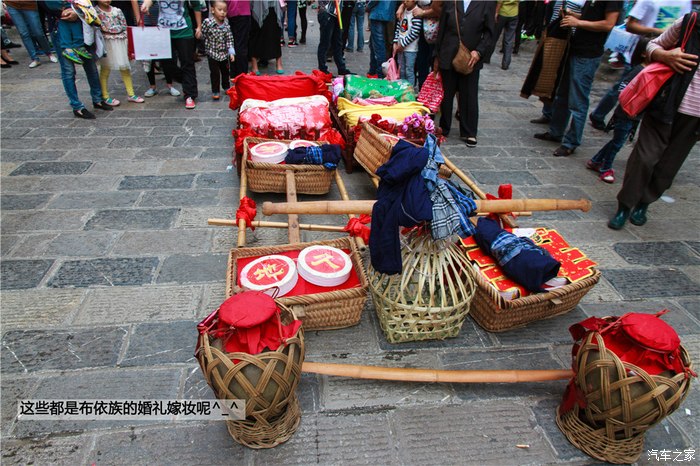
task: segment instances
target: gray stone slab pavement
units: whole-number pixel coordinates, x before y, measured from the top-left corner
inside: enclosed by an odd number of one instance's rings
[[[234,443],[221,422],[28,421],[16,419],[17,399],[209,399],[213,396],[193,358],[197,323],[224,300],[227,256],[237,239],[234,229],[207,225],[207,218],[235,218],[240,184],[230,166],[236,116],[224,101],[212,102],[206,62],[197,63],[200,95],[196,110],[185,110],[182,99],[160,93],[143,104],[127,103],[117,72],[109,79],[110,90],[124,103],[112,112],[97,111],[96,121],[74,119],[61,85],[58,65],[48,63],[30,70],[25,50],[14,53],[21,64],[1,71],[0,149],[1,280],[0,284],[2,464],[9,464],[510,464],[599,464],[571,445],[555,425],[554,414],[566,381],[504,385],[397,383],[303,375],[298,391],[303,413],[300,428],[288,442],[271,450],[251,450]],[[554,145],[532,138],[546,128],[527,122],[540,115],[540,103],[519,98],[519,90],[531,61],[534,44],[526,41],[507,72],[498,67],[498,56],[481,72],[479,146],[470,150],[454,137],[443,145],[444,153],[485,190],[495,192],[499,183],[512,182],[516,196],[593,200],[591,212],[541,212],[520,219],[521,226],[552,226],[601,265],[602,279],[573,312],[506,332],[491,335],[468,317],[457,339],[390,345],[382,333],[371,300],[367,301],[360,324],[349,329],[306,333],[307,360],[398,367],[430,367],[446,369],[560,369],[570,364],[569,325],[587,317],[670,310],[665,320],[675,326],[696,364],[700,357],[700,218],[695,207],[700,199],[700,150],[694,149],[665,199],[651,206],[649,224],[615,232],[606,227],[632,146],[626,144],[615,162],[616,184],[604,184],[583,165],[611,136],[586,126],[583,145],[569,158],[553,158]],[[647,433],[645,449],[693,449],[700,458],[700,389],[695,381],[682,408]],[[308,45],[283,49],[284,69],[309,72],[317,66],[318,25],[311,9]],[[342,174],[352,199],[371,199],[376,192],[360,170]],[[260,229],[248,234],[248,247],[286,243],[285,230]],[[594,106],[620,73],[601,65],[590,101]],[[345,54],[349,69],[363,75],[369,70],[368,49]],[[133,64],[135,91],[142,95],[148,84],[139,64]],[[342,219],[301,216],[302,223],[338,223]],[[80,98],[89,100],[84,73],[78,69]],[[282,199],[281,195],[248,194],[258,202]],[[334,234],[304,232],[303,239],[327,238]],[[644,452],[640,464],[653,464]],[[340,197],[334,186],[328,198]]]

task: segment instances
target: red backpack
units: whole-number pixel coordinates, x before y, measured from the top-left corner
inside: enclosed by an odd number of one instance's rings
[[[628,84],[619,94],[619,101],[620,105],[626,114],[631,118],[635,118],[646,109],[663,86],[675,73],[668,65],[658,62],[654,62],[645,67]],[[690,18],[682,40],[681,48],[684,52],[687,41],[694,29],[697,17],[697,13],[693,12]]]

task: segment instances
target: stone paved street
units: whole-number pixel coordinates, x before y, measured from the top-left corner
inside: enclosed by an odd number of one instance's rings
[[[96,121],[75,119],[63,91],[58,65],[44,60],[41,68],[29,69],[25,49],[14,50],[21,64],[0,72],[1,122],[1,314],[2,464],[436,464],[598,464],[568,443],[555,424],[555,410],[567,385],[565,381],[503,385],[467,385],[382,382],[304,375],[298,391],[303,411],[300,428],[289,442],[270,450],[255,451],[234,443],[222,422],[106,421],[93,422],[23,421],[16,420],[17,399],[196,399],[212,397],[193,356],[197,323],[223,301],[228,251],[236,245],[232,228],[207,226],[208,217],[233,218],[238,205],[239,179],[230,168],[236,115],[224,101],[212,102],[206,61],[197,64],[200,96],[196,110],[186,110],[182,99],[161,93],[142,104],[128,103],[118,73],[112,73],[110,90],[123,104],[112,112],[97,111]],[[613,231],[606,227],[631,146],[626,146],[615,163],[618,182],[609,186],[583,165],[611,136],[586,127],[583,146],[570,158],[553,158],[554,145],[531,137],[544,129],[527,121],[540,115],[540,103],[519,98],[519,90],[531,60],[535,43],[525,43],[508,71],[501,70],[498,53],[481,73],[479,147],[469,149],[454,136],[443,145],[444,153],[486,191],[495,193],[500,183],[513,183],[515,197],[593,200],[592,211],[537,213],[520,221],[522,226],[552,226],[599,263],[603,275],[598,285],[568,314],[505,333],[487,333],[468,318],[457,338],[439,342],[389,344],[382,333],[370,300],[359,325],[342,330],[306,333],[307,361],[453,369],[567,369],[572,344],[567,327],[587,317],[670,310],[665,319],[677,329],[696,364],[700,361],[700,151],[695,147],[665,200],[651,205],[648,225]],[[647,433],[646,449],[695,450],[695,465],[700,459],[700,385],[696,379],[683,407]],[[319,29],[312,9],[308,45],[283,50],[285,70],[310,72],[315,66]],[[366,174],[358,170],[342,176],[353,198],[368,199],[374,194]],[[248,246],[286,243],[286,230],[259,229],[249,235]],[[595,81],[593,106],[617,75],[603,64]],[[347,53],[348,68],[357,73],[367,73],[369,54]],[[136,91],[142,96],[148,83],[139,63],[133,63]],[[84,73],[77,71],[82,101],[90,103]],[[329,233],[303,232],[302,240],[334,237]],[[282,195],[254,195],[255,200],[282,200]],[[301,222],[342,222],[302,216]],[[640,463],[659,464],[644,453]],[[159,90],[166,88],[158,75]]]

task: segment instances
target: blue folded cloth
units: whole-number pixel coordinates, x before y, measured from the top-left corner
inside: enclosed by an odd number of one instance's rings
[[[285,161],[288,164],[309,164],[322,165],[329,170],[336,169],[337,165],[341,158],[341,149],[339,145],[335,144],[325,144],[320,146],[299,147],[294,149],[289,149]]]
[[[502,229],[496,221],[486,218],[480,218],[477,223],[476,232],[474,236],[476,242],[482,250],[496,259],[504,274],[530,291],[536,292],[544,291],[543,287],[544,283],[557,276],[561,264],[551,256],[548,251],[536,245],[528,238],[519,237]]]

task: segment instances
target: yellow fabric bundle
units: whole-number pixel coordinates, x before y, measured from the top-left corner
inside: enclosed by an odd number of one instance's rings
[[[391,118],[400,123],[407,117],[415,113],[419,113],[422,115],[428,114],[430,110],[422,104],[418,102],[403,102],[388,106],[378,105],[372,105],[364,106],[353,103],[340,96],[337,100],[338,114],[345,122],[350,127],[357,125],[360,117],[364,116],[369,118],[374,114],[378,114],[385,118]]]

